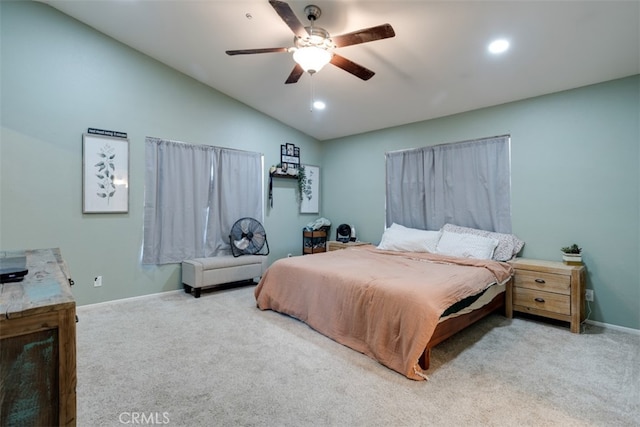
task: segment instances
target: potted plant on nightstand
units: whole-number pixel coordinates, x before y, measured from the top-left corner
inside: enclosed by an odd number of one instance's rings
[[[581,253],[582,249],[575,243],[570,246],[565,247],[561,248],[563,260],[566,264],[573,265],[582,265],[582,258]]]

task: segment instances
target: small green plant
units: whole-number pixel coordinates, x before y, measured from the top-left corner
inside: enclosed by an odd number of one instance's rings
[[[563,253],[570,254],[580,254],[582,250],[578,245],[574,243],[570,246],[565,247],[561,248],[561,250]]]

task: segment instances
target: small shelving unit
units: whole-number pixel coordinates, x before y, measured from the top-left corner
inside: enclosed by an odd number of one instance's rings
[[[327,242],[328,228],[322,228],[324,229],[309,231],[303,229],[303,244],[302,251],[303,255],[312,254],[323,252],[326,252],[327,248]]]

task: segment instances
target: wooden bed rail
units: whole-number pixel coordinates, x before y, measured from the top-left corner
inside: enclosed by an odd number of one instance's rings
[[[509,307],[511,301],[510,296],[513,277],[506,284],[506,290],[496,296],[487,304],[480,308],[469,313],[448,319],[439,323],[419,360],[420,367],[424,370],[429,369],[430,359],[430,352],[433,347],[462,330],[504,306],[506,318],[510,318]]]

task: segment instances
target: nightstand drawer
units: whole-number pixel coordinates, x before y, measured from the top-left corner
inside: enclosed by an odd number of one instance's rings
[[[540,272],[517,269],[515,273],[514,283],[514,287],[526,288],[534,290],[545,291],[563,294],[566,295],[570,295],[571,291],[571,277],[567,275],[563,275]]]
[[[513,289],[513,301],[514,309],[521,311],[529,311],[526,309],[534,309],[566,315],[571,315],[570,296],[556,293],[541,291],[514,286]],[[520,310],[520,307],[524,307],[526,310]]]

